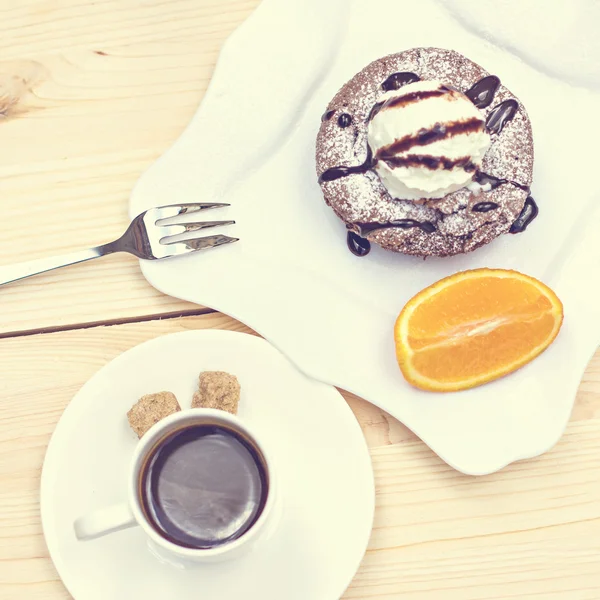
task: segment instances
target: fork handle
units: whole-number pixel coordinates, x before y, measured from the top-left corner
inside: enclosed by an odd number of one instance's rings
[[[81,251],[19,263],[12,265],[0,266],[0,286],[6,284],[65,266],[75,264],[97,258],[118,251],[118,249],[114,243],[99,246]]]

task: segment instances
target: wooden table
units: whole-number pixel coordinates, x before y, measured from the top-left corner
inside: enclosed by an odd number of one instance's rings
[[[0,3],[0,264],[101,244],[122,232],[127,222],[128,195],[138,176],[178,137],[194,112],[209,81],[222,41],[253,9],[259,0],[103,0],[10,0]],[[377,488],[376,522],[366,558],[344,598],[358,599],[449,600],[598,600],[600,596],[600,352],[585,373],[570,424],[561,442],[545,456],[511,466],[496,475],[475,479],[454,472],[397,421],[364,401],[345,393],[362,427],[371,450]],[[46,446],[60,415],[78,388],[98,369],[120,353],[154,336],[187,329],[217,328],[249,331],[242,324],[208,309],[163,296],[147,285],[134,258],[119,255],[1,288],[0,292],[0,598],[56,600],[69,597],[52,566],[41,532],[39,509],[39,478]]]

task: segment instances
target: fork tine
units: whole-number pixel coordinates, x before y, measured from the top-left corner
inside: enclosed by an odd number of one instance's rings
[[[163,219],[169,218],[184,214],[194,213],[206,210],[231,206],[227,203],[182,203],[184,204],[168,205],[151,209],[156,217],[155,223]]]
[[[186,240],[183,243],[189,248],[193,250],[201,250],[219,246],[239,241],[239,238],[236,238],[220,234],[217,235]]]
[[[194,251],[208,249],[239,241],[239,238],[234,238],[227,235],[218,235],[202,237],[162,245],[166,246],[169,252],[173,249],[173,254],[179,254]]]
[[[205,210],[230,206],[230,203],[187,203],[180,205],[180,214],[184,214],[190,212]]]
[[[219,226],[231,225],[235,224],[235,220],[225,220],[223,221],[214,221],[194,222],[160,226],[163,231],[166,235],[159,242],[169,244],[168,239],[173,236]]]

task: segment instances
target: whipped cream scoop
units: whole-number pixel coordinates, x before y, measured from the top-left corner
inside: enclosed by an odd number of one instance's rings
[[[486,129],[484,115],[466,95],[438,81],[429,80],[411,83],[382,95],[372,111],[368,129],[368,142],[373,154],[374,168],[391,196],[395,198],[413,200],[443,197],[469,184],[479,168],[491,142],[490,136]]]

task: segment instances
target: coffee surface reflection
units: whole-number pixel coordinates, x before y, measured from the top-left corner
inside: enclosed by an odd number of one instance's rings
[[[222,425],[200,424],[181,428],[157,443],[148,455],[140,476],[140,495],[145,516],[161,536],[177,545],[197,549],[213,548],[241,537],[256,522],[265,506],[268,490],[268,481],[264,458],[251,442],[238,433]]]

